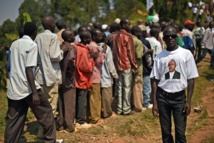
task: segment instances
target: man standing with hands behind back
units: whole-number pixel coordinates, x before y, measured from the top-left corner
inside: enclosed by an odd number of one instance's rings
[[[180,47],[176,44],[177,40],[177,33],[174,27],[168,26],[170,27],[165,28],[163,32],[164,38],[163,38],[167,46],[168,47],[155,57],[153,68],[151,73],[150,78],[152,78],[152,87],[153,107],[152,111],[155,118],[159,116],[162,134],[162,141],[165,143],[173,143],[173,137],[171,133],[171,125],[172,127],[171,118],[171,114],[173,115],[175,128],[175,143],[186,143],[186,138],[185,134],[187,117],[190,113],[191,109],[191,100],[194,88],[194,78],[198,77],[198,73],[195,62],[193,56],[189,50],[184,49]],[[176,71],[180,73],[180,78],[166,78],[165,75],[169,70],[170,64],[176,64]],[[187,89],[187,97],[186,99],[185,92],[186,87]]]

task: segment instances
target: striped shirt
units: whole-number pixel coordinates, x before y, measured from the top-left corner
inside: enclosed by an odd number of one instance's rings
[[[124,30],[120,30],[119,32],[114,35],[113,40],[113,56],[115,67],[117,71],[121,71],[131,69],[129,68],[137,69],[138,67],[136,60],[135,52],[134,48],[134,44],[133,40],[132,35],[127,32]]]

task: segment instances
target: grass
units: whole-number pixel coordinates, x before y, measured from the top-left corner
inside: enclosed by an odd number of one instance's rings
[[[161,134],[160,127],[158,119],[153,118],[151,110],[146,110],[146,111],[129,116],[123,116],[119,115],[113,119],[106,119],[107,123],[102,126],[93,126],[92,128],[84,130],[79,130],[78,132],[71,134],[66,134],[57,132],[57,138],[63,138],[65,142],[69,143],[72,142],[76,143],[79,142],[89,143],[93,142],[97,143],[102,142],[109,142],[117,138],[122,138],[125,142],[129,143],[136,142],[141,138],[151,140],[151,142],[161,142]],[[202,95],[207,91],[204,90],[208,87],[213,86],[213,82],[208,80],[214,75],[214,71],[209,68],[207,63],[208,59],[205,59],[205,64],[198,66],[200,77],[196,79],[195,83],[195,87],[194,94],[192,100],[192,107],[198,105],[205,106],[201,99]],[[39,124],[35,120],[34,116],[30,111],[27,117],[29,121],[26,122],[26,126],[22,136],[19,143],[32,142],[42,142],[35,137],[37,133]],[[202,112],[198,114],[198,117],[194,119],[187,130],[187,136],[189,140],[194,132],[207,124],[207,119],[209,116],[205,108]],[[0,91],[0,110],[1,108],[0,117],[0,142],[3,142],[3,138],[5,125],[5,117],[7,109],[7,99],[5,91]],[[203,141],[212,143],[214,139],[214,136],[210,136]],[[142,142],[141,140],[138,142]]]

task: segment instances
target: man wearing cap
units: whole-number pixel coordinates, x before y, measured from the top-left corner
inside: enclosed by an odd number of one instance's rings
[[[184,48],[189,50],[193,53],[191,54],[194,54],[194,50],[193,37],[193,32],[192,32],[194,28],[195,24],[195,23],[189,20],[186,20],[185,23],[185,27],[182,31],[181,33],[183,34]]]
[[[192,31],[194,28],[195,23],[189,20],[186,20],[184,24],[185,26],[185,28],[183,29],[181,33],[183,34],[183,38],[185,36],[189,36],[192,40],[193,36],[193,32]]]

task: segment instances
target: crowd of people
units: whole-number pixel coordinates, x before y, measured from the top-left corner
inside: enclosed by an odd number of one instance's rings
[[[105,124],[105,118],[114,118],[118,115],[131,115],[148,109],[152,109],[153,115],[160,118],[162,137],[163,142],[173,142],[173,138],[171,132],[171,112],[174,118],[175,128],[175,138],[176,142],[186,143],[185,129],[187,117],[190,113],[191,107],[191,99],[194,88],[194,80],[198,75],[196,64],[200,62],[206,55],[208,51],[211,56],[210,66],[214,68],[214,61],[212,23],[207,21],[203,24],[198,21],[195,28],[195,22],[188,20],[184,21],[184,26],[175,24],[173,20],[158,22],[151,22],[139,20],[136,26],[132,26],[128,19],[117,19],[109,25],[97,23],[93,24],[90,23],[79,27],[77,32],[67,29],[65,23],[61,20],[55,21],[53,17],[47,16],[42,19],[43,32],[37,35],[37,28],[35,24],[31,22],[26,23],[20,33],[20,39],[14,41],[10,47],[8,67],[9,76],[10,80],[7,93],[8,97],[8,110],[6,119],[7,123],[5,131],[5,143],[18,142],[22,132],[28,108],[30,107],[41,126],[38,132],[37,137],[42,139],[46,142],[55,142],[56,138],[56,130],[66,133],[70,133],[75,132],[79,129],[84,129],[89,128],[94,125]],[[112,104],[113,96],[116,100],[116,107],[112,110]],[[55,25],[58,29],[58,33],[55,34]],[[187,94],[184,93],[187,87]],[[55,124],[55,115],[57,123]]]

